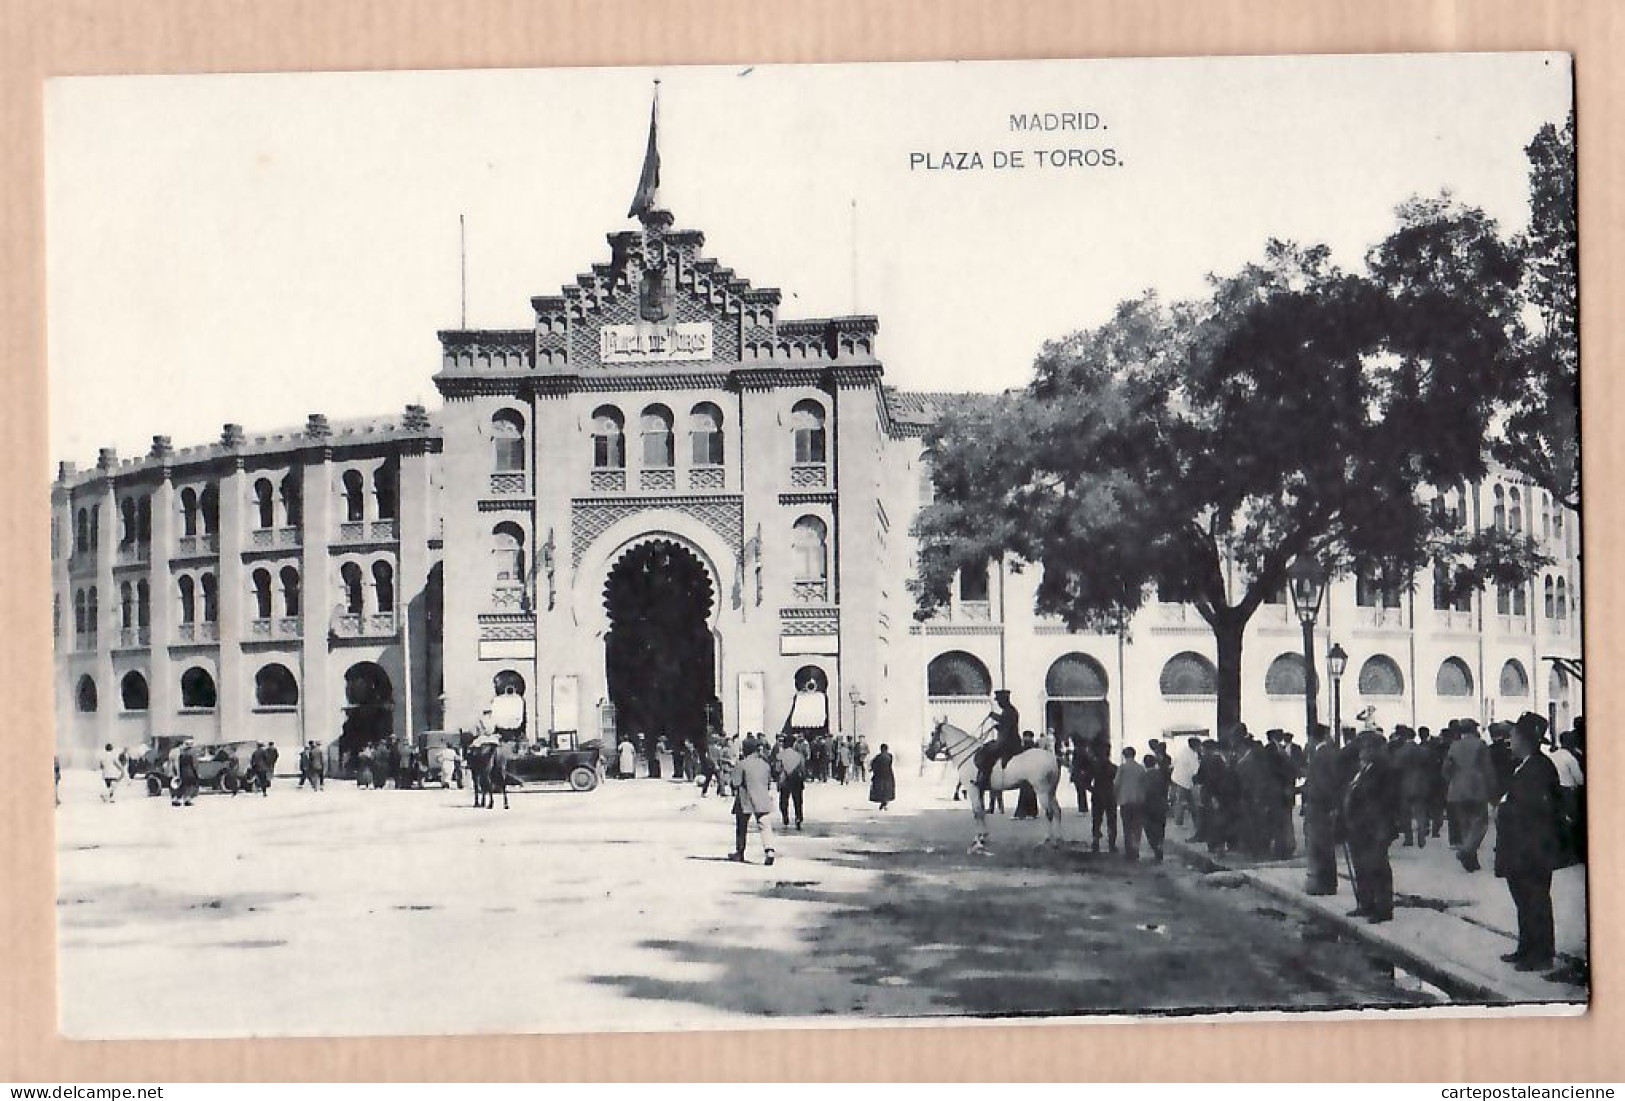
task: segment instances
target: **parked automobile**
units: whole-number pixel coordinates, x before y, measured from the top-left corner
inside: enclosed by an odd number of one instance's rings
[[[508,765],[508,783],[515,784],[567,783],[576,792],[590,792],[598,787],[602,775],[600,764],[602,751],[601,742],[595,740],[577,745],[572,732],[552,732],[541,742],[519,742]]]
[[[200,744],[194,747],[200,789],[232,793],[243,787],[250,769],[251,756],[258,745],[257,741],[248,740],[206,745]],[[132,777],[145,776],[147,793],[151,796],[159,796],[170,790],[175,779],[170,770],[169,754],[186,737],[173,735],[155,736],[146,753],[130,759],[130,773]]]

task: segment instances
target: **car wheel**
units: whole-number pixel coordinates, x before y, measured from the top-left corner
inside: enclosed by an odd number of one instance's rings
[[[598,785],[598,776],[595,770],[582,766],[572,770],[569,776],[569,781],[573,790],[580,792],[587,792],[595,789]]]
[[[147,791],[149,795],[154,797],[162,795],[164,790],[164,786],[162,781],[158,776],[149,774],[146,780]]]
[[[240,786],[238,779],[234,774],[228,771],[222,771],[217,778],[217,786],[220,791],[228,793],[234,793]]]

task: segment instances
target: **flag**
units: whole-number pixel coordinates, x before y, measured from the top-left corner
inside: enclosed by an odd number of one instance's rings
[[[660,162],[657,137],[658,107],[658,83],[652,105],[647,146],[642,170],[634,197],[628,212],[628,217],[646,218],[648,214],[659,209]]]

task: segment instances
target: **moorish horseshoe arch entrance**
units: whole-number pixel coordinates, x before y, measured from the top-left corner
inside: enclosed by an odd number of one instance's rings
[[[704,737],[708,704],[719,692],[720,649],[715,625],[723,597],[713,566],[699,549],[680,537],[656,531],[629,541],[612,554],[602,575],[601,602],[604,618],[602,637],[605,697],[613,706],[616,738],[631,737],[648,753],[662,734],[671,740]]]

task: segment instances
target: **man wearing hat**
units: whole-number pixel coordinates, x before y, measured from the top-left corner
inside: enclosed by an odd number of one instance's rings
[[[759,744],[755,736],[747,735],[741,744],[739,761],[733,768],[731,778],[735,793],[735,849],[727,859],[744,863],[748,831],[753,828],[760,835],[764,852],[764,865],[771,866],[776,862],[771,822],[772,802],[770,793],[771,767],[758,752]]]
[[[1430,780],[1428,755],[1422,746],[1416,743],[1414,731],[1408,725],[1400,724],[1395,727],[1395,747],[1393,762],[1399,774],[1401,807],[1400,824],[1404,847],[1425,847],[1430,829],[1427,802]]]
[[[1307,863],[1306,893],[1314,895],[1331,895],[1337,893],[1336,828],[1342,802],[1343,787],[1338,758],[1338,748],[1331,738],[1329,727],[1318,723],[1311,735],[1308,751],[1304,792],[1304,826]]]
[[[1010,759],[1021,752],[1023,748],[1018,712],[1012,703],[1008,689],[999,689],[994,693],[995,707],[992,716],[997,737],[994,743],[978,752],[979,769],[977,787],[985,793],[990,789],[991,775],[995,765],[1007,765]]]
[[[1497,835],[1494,865],[1496,876],[1505,878],[1517,911],[1519,936],[1516,951],[1501,958],[1521,971],[1546,970],[1554,963],[1555,947],[1550,878],[1559,861],[1558,815],[1559,779],[1556,767],[1539,749],[1547,721],[1528,711],[1517,722],[1508,740],[1515,764],[1506,795],[1497,812]]]
[[[1396,813],[1394,787],[1391,771],[1383,759],[1385,750],[1380,732],[1366,731],[1358,737],[1359,767],[1344,798],[1345,830],[1353,872],[1357,906],[1349,916],[1364,916],[1371,923],[1389,922],[1393,915],[1393,875],[1388,850],[1395,836]]]
[[[1493,782],[1490,794],[1490,803],[1497,803],[1508,791],[1517,760],[1510,745],[1515,723],[1502,721],[1489,724],[1490,737],[1489,754]]]
[[[1473,872],[1480,868],[1478,853],[1488,827],[1488,805],[1494,783],[1493,769],[1488,750],[1479,735],[1477,721],[1463,718],[1452,723],[1457,735],[1447,753],[1444,765],[1449,813],[1459,832],[1459,843],[1456,849],[1457,859],[1466,871]]]

